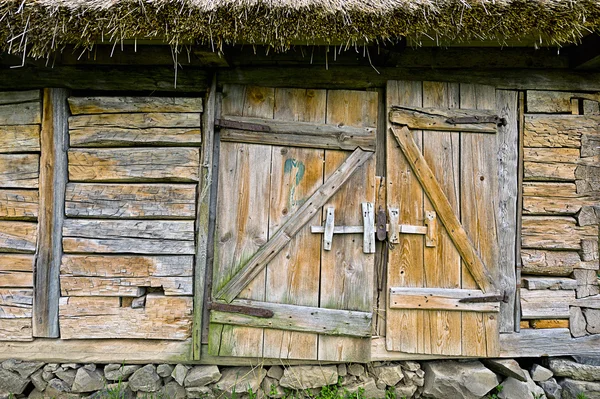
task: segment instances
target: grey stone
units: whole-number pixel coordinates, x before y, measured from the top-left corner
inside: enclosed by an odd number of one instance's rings
[[[53,378],[55,379],[50,380],[46,388],[45,393],[52,396],[51,392],[64,392],[68,393],[72,391],[70,385],[65,382],[64,381],[57,378]]]
[[[535,384],[527,371],[525,371],[526,381],[523,382],[512,377],[509,377],[502,382],[502,389],[497,396],[501,399],[512,399],[516,398],[523,399],[534,399],[541,398],[545,395],[543,389]]]
[[[75,379],[77,372],[76,370],[70,369],[64,369],[61,367],[53,373],[59,378],[67,383],[67,384],[72,385]]]
[[[477,361],[460,362],[454,361],[434,361],[425,363],[423,368],[425,372],[424,396],[437,399],[455,398],[472,399],[479,399],[485,395],[498,385],[499,380],[495,373],[486,368],[481,362]]]
[[[596,366],[600,366],[600,356],[591,356],[575,355],[571,357],[578,363]]]
[[[158,391],[161,387],[161,379],[158,375],[154,366],[152,365],[147,365],[139,369],[134,372],[129,379],[129,387],[135,392],[141,391],[142,392],[154,392]]]
[[[386,397],[386,390],[378,388],[375,381],[373,377],[369,377],[363,382],[357,382],[344,388],[350,393],[355,393],[362,389],[364,398],[368,399],[377,398],[377,399]]]
[[[273,378],[277,380],[281,379],[284,373],[283,367],[276,365],[270,367],[267,373],[267,377]]]
[[[526,382],[526,378],[523,371],[516,360],[512,359],[481,359],[481,362],[488,368],[496,373],[501,375],[505,377],[511,377],[523,382]]]
[[[91,392],[96,391],[103,389],[105,385],[105,381],[101,372],[96,370],[92,371],[84,367],[78,369],[76,374],[75,379],[72,385],[72,392],[79,393]]]
[[[204,386],[202,387],[195,387],[187,388],[185,389],[187,396],[187,398],[192,399],[212,399],[215,397],[212,391],[209,387]]]
[[[105,399],[109,398],[118,399],[132,399],[137,397],[129,387],[127,382],[120,382],[106,385],[103,389],[92,394],[86,399]]]
[[[189,370],[189,367],[182,364],[177,364],[174,369],[171,375],[173,377],[176,382],[183,386],[184,384],[185,379]]]
[[[61,364],[60,366],[65,369],[77,369],[82,366],[81,365],[76,363],[64,363],[66,364]]]
[[[421,369],[417,369],[415,372],[416,374],[419,378],[423,378],[425,374],[425,372]]]
[[[342,363],[337,366],[338,370],[338,374],[340,377],[344,377],[348,374],[347,369],[347,368],[346,364]]]
[[[159,365],[158,365],[156,370],[158,375],[161,377],[165,377],[170,376],[173,371],[173,367],[171,365],[167,364],[161,364]]]
[[[205,386],[211,383],[216,382],[221,378],[221,374],[217,366],[212,365],[210,366],[197,366],[188,371],[186,378],[185,376],[184,385],[186,387],[198,387]]]
[[[0,393],[7,394],[22,394],[30,381],[27,377],[23,377],[19,374],[15,372],[10,371],[0,367]]]
[[[354,376],[352,376],[348,374],[344,377],[341,378],[341,384],[339,385],[344,386],[349,385],[357,381],[358,381],[358,377]]]
[[[263,368],[239,367],[232,367],[223,370],[222,377],[214,386],[216,390],[231,395],[234,393],[246,393],[251,389],[254,394],[258,392],[263,380],[268,372]],[[285,372],[281,382],[285,377]]]
[[[412,384],[407,384],[401,383],[395,386],[396,399],[397,398],[412,398],[418,388],[416,385]]]
[[[281,398],[285,396],[285,390],[279,385],[277,380],[268,376],[268,373],[261,384],[264,394],[268,397],[277,399]]]
[[[42,376],[43,372],[43,370],[38,370],[30,376],[31,381],[35,387],[38,391],[43,392],[45,389],[47,385],[47,381],[44,380]]]
[[[560,384],[563,390],[562,393],[562,399],[576,399],[580,393],[584,393],[587,399],[600,399],[600,382],[580,381],[568,378],[560,382]]]
[[[347,370],[350,375],[357,376],[363,375],[365,373],[365,369],[363,365],[361,364],[355,363],[348,366]]]
[[[534,364],[531,369],[530,371],[531,377],[535,382],[539,382],[546,381],[551,378],[553,377],[553,372],[550,370],[540,365],[536,364]]]
[[[42,391],[41,391],[36,388],[35,388],[29,393],[28,398],[29,399],[44,399],[44,395]]]
[[[26,362],[18,360],[10,359],[2,362],[2,368],[13,372],[17,372],[22,378],[27,378],[36,371],[43,367],[45,363],[39,362]]]
[[[96,369],[96,365],[92,363],[88,364],[87,364],[82,367],[89,371],[95,371]]]
[[[49,381],[56,377],[54,375],[52,372],[44,371],[42,373],[42,377],[45,381]]]
[[[112,381],[127,381],[129,377],[136,371],[142,367],[138,365],[110,364],[104,367],[104,375],[107,380]]]
[[[562,395],[562,387],[558,384],[554,378],[548,379],[550,380],[539,382],[538,384],[544,391],[546,395],[547,399],[561,399]]]
[[[164,377],[163,378],[163,384],[166,384],[172,382],[170,381],[174,381],[173,377],[169,375],[170,376]]]
[[[336,366],[294,366],[285,369],[283,377],[280,380],[280,385],[285,388],[290,388],[296,390],[300,390],[310,388],[319,388],[328,385],[332,385],[337,383],[338,375]]]
[[[419,363],[414,361],[405,361],[400,363],[401,367],[406,370],[415,372],[420,369],[421,369],[421,367]]]
[[[57,370],[60,367],[59,364],[51,363],[47,364],[43,367],[43,369],[44,371],[49,372],[53,372]]]
[[[404,377],[401,366],[399,365],[390,365],[388,366],[380,366],[373,369],[374,374],[377,378],[378,382],[385,384],[385,386],[394,386],[400,382]]]
[[[186,391],[184,387],[183,387],[175,381],[171,381],[163,386],[162,392],[165,398],[172,399],[186,399]]]
[[[555,376],[562,377],[568,377],[576,380],[591,381],[600,380],[600,366],[580,364],[568,359],[558,358],[552,358],[548,360],[548,368],[553,372]]]

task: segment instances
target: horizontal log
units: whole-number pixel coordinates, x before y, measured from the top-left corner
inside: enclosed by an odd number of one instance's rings
[[[520,293],[522,314],[523,319],[569,319],[569,306],[571,302],[575,300],[575,290],[533,290],[521,289]]]
[[[529,115],[525,115],[524,136],[524,147],[555,147],[580,148],[582,134],[597,134],[597,127],[600,122],[600,117],[596,116],[566,115],[554,115],[533,114]]]
[[[322,334],[361,337],[371,337],[372,323],[372,314],[368,312],[362,312],[292,305],[270,303],[247,300],[234,300],[232,304],[273,311],[274,316],[269,318],[252,316],[244,314],[210,310],[210,323],[238,325],[253,327],[305,332],[318,332]]]
[[[162,288],[164,295],[170,296],[185,295],[193,295],[193,280],[192,276],[184,277],[79,277],[73,277],[66,275],[61,275],[60,282],[62,296],[108,296],[131,297],[139,297],[145,293],[145,288]]]
[[[523,216],[522,221],[522,247],[536,249],[571,250],[581,250],[581,239],[598,237],[598,226],[577,226],[576,220],[572,217],[564,216]]]
[[[523,148],[523,159],[525,162],[548,163],[558,163],[577,164],[580,160],[580,149],[576,148]]]
[[[192,146],[201,143],[201,130],[198,128],[149,128],[142,129],[113,127],[83,127],[85,128],[70,129],[69,134],[71,147],[123,147],[134,146],[138,147],[143,146]]]
[[[41,124],[41,101],[33,101],[31,102],[27,102],[16,104],[12,104],[0,105],[0,125],[22,125]]]
[[[511,334],[501,334],[500,339],[501,357],[528,357],[551,356],[566,356],[579,354],[584,355],[588,355],[595,352],[600,344],[600,335],[595,335],[579,338],[573,338],[568,328],[558,328],[545,330],[535,329],[524,330],[519,333]]]
[[[192,184],[105,184],[83,183],[68,183],[66,188],[65,211],[68,217],[118,218],[129,219],[194,219],[196,203],[196,186]]]
[[[482,312],[499,312],[500,306],[499,301],[489,302],[460,302],[461,299],[482,297],[489,296],[478,290],[449,289],[433,288],[411,288],[391,287],[389,295],[389,307],[392,309],[412,309],[435,310],[463,311]]]
[[[0,270],[0,287],[7,287],[24,288],[33,287],[33,275],[32,271],[28,272],[14,271],[8,271]]]
[[[0,221],[0,252],[34,253],[36,249],[37,231],[37,224],[32,222],[12,221]]]
[[[38,188],[39,168],[39,159],[41,157],[37,154],[0,154],[0,187],[7,188]]]
[[[561,183],[555,182],[523,182],[523,196],[542,197],[567,197],[571,198],[580,197],[577,193],[575,183],[565,182]]]
[[[580,267],[581,261],[579,254],[575,251],[550,251],[526,249],[521,249],[522,267],[522,273],[527,274],[549,276],[568,276],[572,273],[574,268]]]
[[[596,295],[594,296],[590,296],[590,297],[573,300],[570,304],[574,306],[585,308],[598,309],[600,309],[600,295]]]
[[[111,182],[133,182],[160,181],[183,182],[198,181],[199,167],[199,148],[159,148],[145,149],[137,148],[135,149],[106,149],[70,150],[68,154],[69,165],[68,163],[69,179],[73,181]]]
[[[392,110],[389,115],[389,119],[393,123],[407,126],[411,129],[445,131],[487,133],[497,133],[497,126],[500,121],[495,111],[463,109],[452,109],[405,107],[392,104]],[[475,123],[471,122],[467,123],[458,122],[462,118],[472,119],[476,118],[484,121]],[[498,120],[493,122],[487,122],[487,119],[492,119],[497,117]],[[453,123],[452,120],[458,121]]]
[[[12,271],[17,272],[26,272],[33,273],[34,261],[35,259],[33,255],[19,254],[0,254],[0,272]]]
[[[169,113],[198,113],[202,112],[202,98],[198,97],[193,98],[179,97],[126,97],[111,96],[107,97],[69,97],[68,102],[72,115],[87,114],[120,113],[131,113],[135,112],[152,113],[156,112]]]
[[[573,164],[554,162],[542,163],[538,162],[532,162],[524,161],[524,181],[576,181],[576,169],[579,167],[575,164]]]
[[[598,200],[588,197],[578,197],[574,198],[568,197],[546,197],[524,196],[523,199],[523,215],[576,215],[583,207],[597,203]]]
[[[578,284],[577,280],[569,278],[547,277],[533,277],[527,276],[523,278],[523,287],[530,290],[575,290]]]
[[[565,319],[542,319],[538,320],[530,320],[530,327],[536,329],[548,329],[565,328],[569,328],[569,320]]]
[[[0,319],[0,341],[33,341],[32,332],[32,322],[31,318],[17,318],[13,319]],[[4,342],[3,346],[7,344]]]
[[[121,128],[139,129],[156,128],[200,128],[200,113],[119,113],[117,114],[106,114],[78,115],[69,117],[69,129],[78,129],[90,127]]]
[[[61,268],[61,274],[75,276],[98,277],[160,277],[193,276],[193,256],[155,256],[111,255],[64,255],[62,259]]]
[[[61,297],[59,304],[59,320],[61,328],[61,339],[96,339],[100,338],[159,339],[184,340],[190,337],[192,320],[192,297],[178,297],[147,294],[145,306],[141,308],[121,307],[119,297]]]
[[[0,126],[0,153],[36,152],[40,152],[40,125],[35,124],[33,125],[22,125]]]
[[[38,190],[0,189],[0,219],[7,220],[35,220],[38,216],[38,203],[39,199]]]
[[[194,223],[190,221],[153,221],[66,219],[63,224],[63,246],[65,253],[123,253],[146,254],[194,254]]]
[[[0,92],[0,105],[11,104],[15,104],[39,101],[41,100],[41,95],[39,90],[31,90],[27,91],[17,91],[7,92],[9,91]]]
[[[571,99],[587,99],[596,101],[600,100],[600,93],[582,93],[563,91],[550,91],[528,90],[526,94],[526,112],[531,113],[558,113],[571,114]]]
[[[2,288],[0,291],[0,319],[28,318],[32,318],[33,295],[33,291],[29,289]]]

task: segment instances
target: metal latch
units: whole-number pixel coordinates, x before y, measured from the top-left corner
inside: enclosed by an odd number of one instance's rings
[[[505,290],[502,294],[497,293],[489,294],[485,294],[481,296],[475,297],[468,297],[459,299],[459,302],[464,303],[478,303],[497,302],[501,302],[508,303],[509,297],[508,299],[508,294]]]

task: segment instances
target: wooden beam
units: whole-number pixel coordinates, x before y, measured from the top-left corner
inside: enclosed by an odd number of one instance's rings
[[[202,99],[198,97],[123,97],[112,96],[108,97],[71,97],[68,99],[70,110],[73,115],[86,114],[127,113],[198,113],[202,112]]]
[[[397,128],[392,127],[391,131],[399,144],[407,160],[436,211],[439,218],[449,232],[449,235],[460,254],[467,268],[471,273],[475,281],[485,294],[497,290],[491,274],[478,255],[477,250],[473,245],[468,236],[454,212],[448,200],[428,165],[425,159],[413,139],[412,135],[407,127]]]
[[[557,328],[555,329],[524,329],[519,333],[500,335],[501,349],[500,357],[530,357],[553,356],[588,355],[592,353],[596,353],[600,344],[600,335],[591,335],[586,337],[576,338],[572,337],[568,328]]]
[[[319,210],[328,200],[353,174],[357,169],[370,159],[373,153],[364,151],[357,148],[324,183],[288,220],[241,268],[239,272],[226,284],[217,291],[216,298],[231,302],[243,289],[268,263],[295,235]]]
[[[483,312],[499,312],[500,308],[499,300],[491,302],[461,302],[460,299],[471,298],[486,298],[485,294],[478,290],[454,289],[430,288],[415,288],[392,287],[389,294],[390,309],[413,309],[436,310],[462,311]]]
[[[68,93],[65,89],[45,89],[43,96],[43,111],[41,135],[41,151],[39,184],[40,188],[37,251],[34,275],[34,284],[33,335],[37,337],[55,338],[59,336],[58,315],[58,309],[60,293],[59,286],[59,279],[62,250],[62,244],[61,240],[64,214],[65,188],[67,179],[68,117],[67,101]]]
[[[496,115],[496,111],[448,109],[411,107],[392,105],[392,109],[389,116],[391,122],[407,126],[411,129],[420,130],[451,131],[456,132],[493,133],[497,133],[497,125],[501,122],[500,118]]]

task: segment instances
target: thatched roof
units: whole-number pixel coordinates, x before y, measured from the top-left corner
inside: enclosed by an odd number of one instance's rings
[[[542,45],[578,42],[586,34],[600,30],[600,0],[594,0],[136,0],[0,0],[0,47],[7,52],[20,53],[25,49],[30,56],[45,56],[67,44],[86,46],[99,42],[118,43],[125,39],[158,38],[171,44],[194,43],[208,43],[218,46],[225,43],[260,43],[282,48],[294,43],[379,43],[396,40],[402,36],[425,36],[448,40],[498,40],[501,44],[506,38],[539,37]]]

